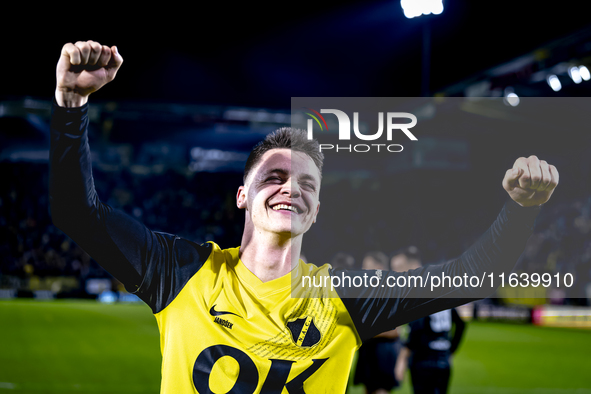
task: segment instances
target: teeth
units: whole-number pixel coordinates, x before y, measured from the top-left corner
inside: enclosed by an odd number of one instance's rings
[[[292,211],[296,213],[299,213],[297,207],[293,206],[289,206],[284,204],[280,204],[276,205],[271,209],[276,210],[284,209]]]

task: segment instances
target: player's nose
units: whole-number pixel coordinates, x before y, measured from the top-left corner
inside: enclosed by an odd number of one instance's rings
[[[288,196],[292,198],[297,198],[301,196],[301,191],[297,182],[293,182],[294,181],[289,180],[283,184],[282,193],[283,194]]]

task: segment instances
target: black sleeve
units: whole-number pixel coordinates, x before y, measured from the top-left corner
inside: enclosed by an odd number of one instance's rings
[[[379,272],[371,270],[362,271],[330,270],[331,275],[342,279],[369,276],[378,276],[379,280],[378,284],[373,286],[354,286],[350,280],[335,288],[355,323],[358,332],[362,340],[366,340],[380,333],[442,310],[453,308],[473,300],[489,297],[499,284],[498,274],[510,272],[518,260],[532,232],[540,207],[524,208],[509,199],[492,225],[480,238],[477,242],[458,258],[441,265],[430,265],[406,272]],[[435,278],[443,275],[453,277],[478,277],[483,284],[482,288],[470,286],[443,286],[432,289],[428,286],[408,285],[414,283],[427,284]],[[491,287],[489,276],[492,272],[495,287]],[[402,287],[388,285],[403,282],[408,284]]]
[[[155,314],[171,302],[188,280],[203,264],[212,250],[209,244],[198,245],[169,234],[150,231],[140,222],[100,201],[95,190],[91,166],[91,156],[88,141],[88,104],[78,108],[61,108],[54,99],[51,122],[50,172],[49,188],[51,213],[54,224],[68,235],[113,276],[123,283],[128,291],[136,294],[151,307]]]
[[[456,309],[452,307],[451,311],[452,315],[452,321],[454,328],[453,338],[451,338],[451,346],[449,350],[451,354],[454,354],[457,349],[458,348],[464,333],[465,329],[465,323],[458,313]]]

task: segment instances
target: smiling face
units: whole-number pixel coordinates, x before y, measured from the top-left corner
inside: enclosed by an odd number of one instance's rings
[[[272,149],[264,153],[257,165],[250,173],[244,185],[239,188],[237,196],[237,204],[239,208],[247,210],[245,226],[245,231],[274,234],[293,238],[306,232],[315,220],[319,210],[320,172],[310,157],[304,153],[287,149]]]

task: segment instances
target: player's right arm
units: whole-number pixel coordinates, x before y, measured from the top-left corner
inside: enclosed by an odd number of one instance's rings
[[[109,47],[92,41],[68,43],[63,46],[56,69],[56,85],[55,98],[58,105],[66,108],[80,107],[87,103],[89,95],[95,92],[114,79],[123,62],[123,59],[116,46]]]
[[[458,348],[465,331],[466,325],[462,318],[459,315],[459,314],[455,308],[451,308],[452,316],[452,320],[454,327],[455,325],[453,336],[451,340],[450,354],[453,355]]]
[[[120,211],[114,209],[100,200],[94,186],[90,149],[88,141],[88,97],[113,79],[124,61],[116,47],[108,47],[92,41],[64,45],[57,65],[55,100],[52,108],[50,162],[50,201],[52,218],[55,225],[69,236],[110,273],[124,284],[130,292],[135,292],[156,312],[166,306],[188,279],[187,275],[179,275],[180,270],[184,273],[196,272],[209,253],[210,247],[197,245],[170,234],[152,232],[139,222]],[[182,268],[182,264],[193,265]]]

